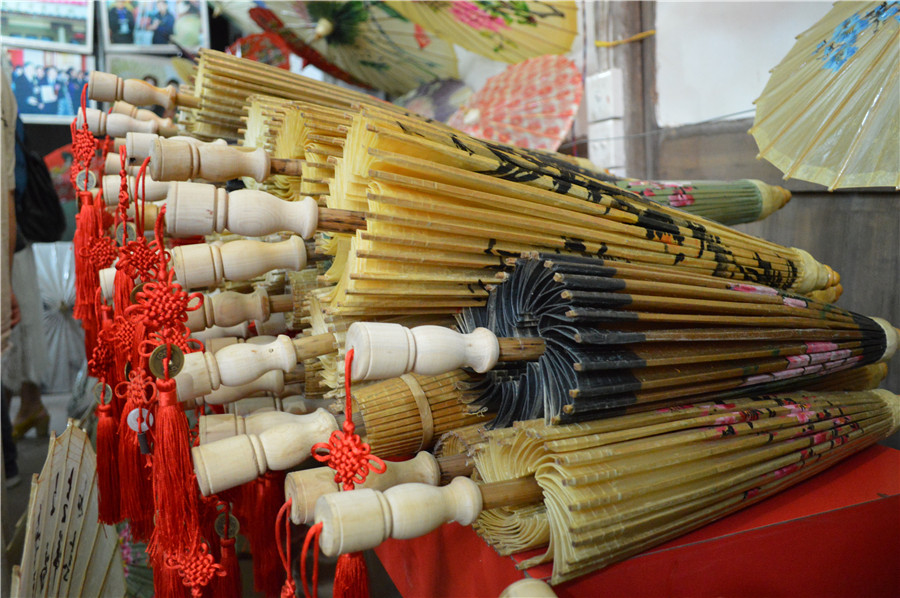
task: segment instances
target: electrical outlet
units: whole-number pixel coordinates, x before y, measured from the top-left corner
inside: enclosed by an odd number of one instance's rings
[[[596,123],[591,123],[588,127],[588,158],[594,164],[604,169],[624,168],[625,161],[624,125],[622,119],[611,119]]]
[[[623,78],[621,69],[616,68],[589,76],[586,81],[586,96],[588,111],[588,122],[592,123],[613,118],[622,118],[624,114],[624,93]]]

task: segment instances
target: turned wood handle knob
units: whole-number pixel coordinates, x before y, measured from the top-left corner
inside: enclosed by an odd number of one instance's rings
[[[218,182],[246,176],[262,181],[270,175],[271,163],[268,154],[261,148],[252,149],[225,145],[201,143],[192,144],[168,139],[158,139],[153,142],[150,155],[154,178],[158,180],[168,180],[185,181],[197,178]]]
[[[323,409],[319,409],[315,413],[303,416],[302,422],[297,420],[272,427],[259,434],[245,434],[194,447],[192,454],[197,481],[203,495],[208,496],[250,481],[270,470],[283,470],[297,466],[309,457],[312,446],[319,442],[324,442],[338,426],[334,416]]]
[[[280,370],[272,370],[246,384],[234,386],[222,385],[196,400],[196,404],[217,405],[229,404],[241,399],[262,393],[281,394],[284,390],[284,373]]]
[[[487,328],[477,328],[471,333],[463,334],[441,326],[421,326],[410,329],[398,324],[386,323],[356,322],[351,325],[346,334],[346,349],[355,349],[350,378],[356,381],[392,378],[411,372],[424,375],[436,375],[462,367],[470,367],[480,374],[493,368],[499,357],[499,343],[496,336]]]
[[[274,342],[262,345],[256,345],[247,343],[230,346],[218,351],[215,356],[223,384],[231,386],[236,386],[250,382],[270,370],[278,369],[284,372],[288,372],[294,368],[297,363],[295,350],[290,338],[285,335],[279,335]]]
[[[300,270],[306,265],[306,246],[301,238],[294,236],[285,241],[274,243],[246,240],[232,241],[222,245],[200,244],[179,246],[172,249],[173,265],[178,282],[186,289],[202,288],[220,284],[225,279],[237,281],[250,279],[275,269]]]
[[[138,198],[143,192],[145,201],[150,202],[154,202],[164,200],[167,196],[169,187],[171,183],[155,181],[150,177],[145,174],[145,179],[143,184],[138,186]],[[120,186],[120,177],[117,173],[103,176],[103,197],[105,205],[112,207],[118,205],[118,197]],[[130,199],[134,202],[135,198],[135,181],[138,179],[132,175],[128,175],[126,181]]]
[[[107,156],[104,163],[103,170],[103,175],[119,175],[122,169],[120,158],[120,154],[110,152]],[[133,176],[137,176],[139,173],[141,164],[128,161],[125,167],[126,174]]]
[[[229,414],[202,416],[198,419],[198,424],[200,444],[206,444],[241,434],[259,434],[270,428],[286,423],[304,421],[298,417],[305,417],[305,415],[287,413],[280,411],[264,411],[245,415]]]
[[[297,525],[312,523],[315,515],[315,505],[320,496],[339,492],[340,488],[334,477],[334,470],[326,466],[287,474],[285,482],[285,498],[292,500],[291,513],[292,522]],[[433,455],[424,451],[418,453],[414,458],[406,461],[389,463],[384,473],[369,472],[364,484],[357,485],[357,489],[367,488],[382,491],[399,484],[410,483],[419,483],[435,486],[439,483],[441,474],[439,465]]]
[[[123,114],[137,120],[144,121],[155,121],[160,127],[175,128],[171,118],[164,118],[159,116],[150,110],[146,109],[142,109],[123,101],[116,101],[112,106],[111,113],[116,114]]]
[[[181,370],[174,378],[176,382],[176,392],[180,402],[192,401],[210,393],[221,385],[218,366],[214,357],[211,353],[205,351],[184,354],[184,364]]]
[[[551,586],[542,580],[534,578],[525,578],[511,584],[502,591],[498,598],[556,598],[557,594],[553,590]]]
[[[85,112],[78,111],[77,126],[81,127],[86,121],[90,131],[96,136],[102,136],[125,137],[128,132],[155,133],[166,136],[174,135],[177,131],[176,127],[155,121],[142,121],[123,114],[108,114],[100,110],[88,108]]]
[[[374,548],[388,538],[407,539],[419,537],[448,522],[455,521],[463,525],[469,525],[475,521],[482,508],[482,497],[477,484],[467,477],[456,477],[448,486],[439,487],[415,483],[395,486],[383,492],[370,489],[363,489],[324,495],[318,499],[315,509],[315,522],[323,524],[320,537],[320,546],[325,555],[332,556]]]
[[[264,289],[258,287],[254,292],[249,294],[230,291],[223,292],[212,295],[205,295],[201,308],[193,311],[188,311],[187,328],[192,331],[200,331],[213,326],[228,327],[250,320],[266,320],[270,314],[268,295]]]
[[[112,302],[115,294],[114,289],[114,282],[116,274],[116,269],[113,265],[113,267],[102,269],[98,272],[99,282],[103,299],[108,302]]]
[[[125,138],[125,143],[127,155],[130,159],[139,163],[151,156],[152,150],[155,142],[161,136],[150,133],[129,132]],[[227,145],[227,142],[223,139],[217,139],[211,142],[204,142],[192,137],[181,135],[168,137],[168,141],[175,141],[188,143],[194,145],[214,145],[218,146]]]
[[[318,204],[309,196],[298,202],[287,202],[263,191],[253,190],[241,190],[230,193],[213,185],[189,182],[171,182],[167,199],[167,232],[175,237],[211,234],[226,231],[247,236],[261,236],[281,231],[293,232],[305,239],[313,238],[318,219]]]
[[[228,337],[233,337],[246,338],[250,335],[249,322],[241,322],[243,323],[228,327],[212,326],[200,331],[192,332],[191,337],[205,344],[207,352],[215,352],[213,349],[213,344],[216,340]]]
[[[113,102],[119,100],[123,100],[133,105],[158,105],[170,110],[175,108],[178,92],[174,85],[163,88],[157,88],[144,81],[135,79],[122,79],[112,74],[99,71],[92,71],[89,77],[88,88],[88,96],[93,100],[105,102]]]

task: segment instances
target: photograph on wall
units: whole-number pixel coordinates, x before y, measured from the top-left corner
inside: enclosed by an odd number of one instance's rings
[[[104,0],[97,4],[101,14],[102,31],[101,36],[105,50],[113,52],[174,53],[184,50],[194,53],[200,48],[209,46],[209,29],[206,0]]]
[[[82,90],[88,80],[89,74],[95,67],[93,56],[80,54],[48,51],[29,48],[6,48],[12,68],[11,82],[19,113],[24,123],[59,124],[70,124],[80,106]],[[89,107],[95,107],[95,102],[89,102]]]
[[[90,0],[3,0],[0,4],[0,39],[4,45],[65,52],[93,53],[93,11],[94,3]]]

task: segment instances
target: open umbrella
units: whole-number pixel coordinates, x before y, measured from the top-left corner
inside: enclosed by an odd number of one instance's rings
[[[33,477],[27,516],[25,541],[21,564],[13,568],[11,596],[124,596],[125,580],[122,556],[115,527],[98,523],[98,495],[96,471],[96,456],[86,433],[69,420],[65,431],[58,437],[52,433],[47,458],[40,474]]]
[[[757,103],[756,118],[750,131],[759,146],[760,155],[785,173],[785,178],[796,178],[826,185],[831,190],[844,187],[900,187],[900,150],[896,141],[900,136],[900,41],[900,2],[838,2],[826,16],[799,37],[789,53],[774,70]]]
[[[285,69],[290,69],[290,62],[289,58],[291,51],[283,39],[272,33],[258,33],[239,38],[226,49],[226,53]]]
[[[544,54],[564,54],[570,50],[577,31],[577,4],[571,1],[527,1],[521,2],[480,0],[466,1],[424,1],[408,2],[400,1],[386,2],[390,7],[434,34],[474,52],[495,60],[513,63]]]
[[[426,83],[398,98],[394,99],[393,103],[425,117],[445,123],[456,111],[461,105],[469,99],[473,92],[464,82],[457,79],[444,79]]]
[[[556,150],[562,142],[574,119],[583,94],[582,78],[574,63],[561,56],[546,55],[533,58],[509,67],[503,72],[488,79],[484,87],[463,104],[448,120],[448,124],[473,136],[530,149]]]
[[[392,94],[404,93],[423,83],[442,78],[456,77],[456,58],[451,45],[428,34],[382,2],[306,2],[270,3],[269,9],[287,29],[338,67],[371,86]]]
[[[33,244],[37,276],[43,308],[43,325],[48,361],[54,365],[42,378],[48,393],[71,392],[77,376],[85,361],[83,331],[72,315],[75,299],[74,251],[71,243],[65,242]]]

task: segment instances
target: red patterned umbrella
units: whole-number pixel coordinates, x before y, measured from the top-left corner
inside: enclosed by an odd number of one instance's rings
[[[226,53],[285,69],[290,69],[290,62],[289,57],[293,52],[284,39],[273,33],[266,32],[242,37],[226,48]]]
[[[490,78],[482,89],[471,97],[449,120],[448,124],[474,136],[530,149],[556,150],[566,135],[574,119],[583,94],[582,78],[574,64],[562,56],[544,55],[507,68],[503,73]]]

